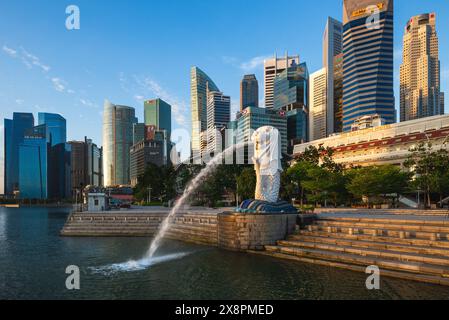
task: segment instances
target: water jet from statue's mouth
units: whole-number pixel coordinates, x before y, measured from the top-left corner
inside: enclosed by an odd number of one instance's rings
[[[183,258],[192,253],[186,252],[181,253],[169,254],[168,255],[151,257],[152,258],[145,258],[138,260],[131,260],[127,262],[121,263],[112,264],[98,267],[90,267],[89,269],[93,274],[111,275],[116,273],[125,272],[131,272],[142,271],[147,269],[158,264],[164,263],[166,262]]]

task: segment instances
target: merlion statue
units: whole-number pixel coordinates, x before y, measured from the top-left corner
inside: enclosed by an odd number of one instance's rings
[[[284,213],[293,214],[297,214],[297,209],[289,203],[284,201],[279,201],[279,194],[281,183],[282,164],[281,141],[281,136],[277,128],[269,126],[265,126],[256,130],[250,139],[254,145],[254,155],[252,159],[255,167],[257,181],[256,182],[255,199],[244,200],[236,210],[238,213],[261,214],[280,214]]]
[[[254,145],[254,156],[252,159],[254,163],[257,178],[255,194],[255,199],[274,203],[279,200],[280,181],[282,169],[281,159],[282,159],[280,135],[278,130],[276,128],[269,126],[264,126],[255,131],[251,138]]]

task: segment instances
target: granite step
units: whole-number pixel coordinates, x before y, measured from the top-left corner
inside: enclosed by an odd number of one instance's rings
[[[361,227],[353,225],[349,226],[343,226],[327,225],[318,224],[310,226],[313,231],[326,231],[330,233],[359,233],[374,236],[402,237],[408,238],[412,238],[432,240],[449,240],[449,233],[444,233],[421,231],[414,231],[397,228],[386,226],[384,228],[372,226]]]
[[[309,257],[304,257],[281,253],[274,251],[250,251],[251,253],[261,255],[267,256],[279,259],[284,259],[298,262],[318,265],[333,268],[338,268],[358,272],[365,273],[366,266],[358,265],[354,264],[320,259]],[[415,281],[439,285],[449,286],[449,279],[436,275],[432,275],[420,274],[395,270],[381,269],[381,277],[389,277],[402,279],[406,280]]]
[[[396,243],[395,239],[390,239],[390,241],[373,241],[369,238],[362,240],[349,239],[334,237],[329,237],[313,234],[315,235],[308,235],[300,234],[298,235],[291,236],[286,240],[293,242],[297,241],[302,242],[307,242],[327,244],[334,244],[344,246],[349,246],[359,248],[369,248],[383,250],[390,250],[400,252],[440,256],[449,258],[449,248],[439,248],[410,244],[401,244]]]
[[[373,237],[372,235],[360,234],[353,234],[338,232],[332,233],[325,231],[316,231],[300,230],[298,234],[293,235],[289,236],[289,239],[294,240],[300,240],[300,236],[317,236],[324,237],[336,240],[338,239],[355,240],[366,240],[374,242],[389,242],[397,244],[419,246],[425,246],[435,248],[449,249],[449,241],[443,240],[436,241],[428,239],[404,238],[389,236],[379,236]]]
[[[313,249],[330,251],[340,253],[345,253],[358,255],[366,257],[385,258],[393,260],[408,262],[419,262],[449,267],[449,258],[444,256],[431,255],[400,251],[396,251],[389,249],[379,249],[367,247],[359,247],[353,244],[348,245],[320,243],[303,241],[279,241],[277,245],[284,247],[296,247],[308,249]]]
[[[375,222],[342,221],[328,220],[317,220],[316,224],[320,226],[340,227],[359,228],[373,228],[404,231],[415,232],[445,233],[449,233],[449,226],[436,225],[424,224],[405,224],[394,222],[385,223],[378,220]]]
[[[436,226],[445,227],[449,227],[449,218],[447,219],[439,218],[441,219],[418,219],[414,218],[402,219],[377,218],[373,217],[338,217],[334,218],[330,217],[321,217],[318,221],[326,221],[345,222],[358,223],[356,222],[365,223],[381,223],[388,224],[411,225]]]
[[[351,253],[335,252],[327,250],[309,249],[295,247],[273,246],[266,246],[266,251],[269,252],[279,253],[306,258],[317,259],[343,263],[348,264],[359,265],[367,267],[368,266],[374,265],[378,266],[381,270],[385,269],[389,270],[437,276],[445,279],[449,279],[449,267],[419,262],[403,261],[399,261],[383,257],[382,258],[366,256],[359,256],[361,255]]]

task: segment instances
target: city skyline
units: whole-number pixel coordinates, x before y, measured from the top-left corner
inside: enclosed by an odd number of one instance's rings
[[[50,2],[41,4],[27,4],[29,11],[21,12],[23,24],[10,18],[18,16],[21,4],[0,4],[0,9],[6,13],[0,24],[2,30],[19,29],[13,36],[0,31],[1,39],[0,67],[7,72],[0,74],[0,103],[2,107],[2,118],[12,117],[12,111],[31,112],[35,114],[40,111],[61,113],[67,120],[68,140],[78,140],[87,135],[101,146],[102,103],[107,98],[119,104],[134,107],[139,121],[143,121],[143,100],[161,98],[173,105],[174,128],[184,127],[190,132],[190,99],[189,70],[191,66],[196,65],[206,72],[219,86],[224,93],[231,96],[232,106],[231,118],[239,108],[239,84],[244,73],[254,73],[258,79],[263,79],[263,60],[277,53],[281,57],[286,50],[291,54],[299,54],[301,61],[307,63],[310,73],[321,69],[321,47],[323,30],[328,16],[342,20],[342,1],[328,1],[328,5],[318,8],[305,2],[299,2],[302,10],[310,11],[306,18],[309,25],[307,35],[288,25],[284,25],[285,30],[275,38],[269,36],[279,32],[279,26],[273,26],[272,30],[263,24],[263,17],[274,14],[263,1],[245,3],[258,13],[253,19],[257,26],[253,39],[240,41],[237,32],[221,28],[219,21],[209,21],[211,30],[227,36],[224,41],[229,47],[210,39],[205,44],[208,50],[190,49],[188,42],[193,38],[184,39],[176,37],[174,43],[160,38],[175,35],[186,20],[181,20],[173,26],[164,24],[164,29],[150,30],[141,24],[123,22],[114,27],[107,23],[108,15],[102,13],[103,5],[80,1],[81,17],[81,31],[67,31],[64,26],[65,6],[49,6]],[[396,112],[399,113],[399,66],[402,60],[402,40],[403,30],[409,18],[418,14],[436,12],[439,17],[437,24],[440,41],[440,50],[442,91],[447,92],[449,77],[448,32],[442,23],[449,14],[449,8],[438,1],[410,1],[406,5],[396,2],[394,40],[395,64],[394,68],[395,84]],[[114,4],[107,13],[115,17],[123,12],[138,16],[148,8],[162,15],[156,19],[168,18],[161,4],[137,3],[133,8],[125,7],[121,4]],[[131,42],[125,35],[134,31],[137,35],[148,34],[156,38],[156,43],[162,52],[150,55],[141,48],[154,44],[139,37]],[[200,10],[198,14],[205,15],[212,5],[194,2],[187,4],[179,3],[179,12]],[[232,12],[237,16],[244,15],[245,10],[238,11],[237,2],[228,1],[213,5]],[[92,54],[96,45],[106,46],[103,54]],[[174,61],[174,55],[179,58],[174,68],[168,63],[160,63],[159,59]],[[3,130],[2,126],[0,153],[0,167],[3,163]],[[110,43],[115,36],[123,49],[113,52],[117,46]],[[201,28],[195,23],[188,28],[190,33]],[[3,171],[0,176],[0,194],[3,190]],[[46,38],[44,32],[49,32],[54,36]],[[234,48],[231,43],[240,43],[239,48]],[[182,58],[178,50],[183,45]],[[130,59],[122,59],[125,52]],[[67,43],[71,44],[69,51],[66,47]],[[238,23],[231,28],[240,28]],[[259,99],[264,98],[260,90]],[[262,41],[264,35],[269,41]],[[119,33],[115,28],[123,28]],[[94,40],[100,42],[94,46]],[[14,74],[13,78],[7,74]]]

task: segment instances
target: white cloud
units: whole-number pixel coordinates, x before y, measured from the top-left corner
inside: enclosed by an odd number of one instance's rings
[[[17,56],[17,51],[4,45],[2,48],[3,51],[11,57],[14,58],[18,57]]]
[[[87,99],[82,99],[81,97],[80,102],[81,104],[87,107],[95,108],[99,108],[99,106],[91,101]]]
[[[172,115],[179,126],[184,127],[188,125],[188,121],[185,115],[188,111],[188,108],[186,103],[180,99],[174,96],[168,92],[158,83],[154,80],[148,77],[142,79],[136,78],[137,83],[142,87],[147,90],[155,96],[165,101],[171,105],[172,109]]]
[[[35,55],[30,53],[25,49],[22,47],[20,47],[20,55],[17,50],[6,46],[7,45],[3,45],[2,50],[12,58],[19,58],[22,62],[27,68],[32,69],[33,67],[37,67],[46,73],[51,70],[50,66],[47,65],[41,62],[41,60]]]
[[[52,78],[51,80],[53,84],[54,89],[59,92],[64,92],[66,88],[66,84],[65,83],[62,79],[55,77],[56,78]]]
[[[50,66],[46,65],[47,64],[42,63],[38,57],[28,52],[22,47],[21,46],[22,54],[22,62],[29,68],[33,68],[31,67],[35,66],[41,69],[42,71],[47,72],[51,69]]]
[[[257,56],[250,59],[246,61],[242,61],[235,57],[227,56],[222,56],[222,61],[226,64],[228,64],[240,69],[244,72],[251,72],[263,67],[264,63],[265,60],[270,58],[273,56],[267,55],[260,55],[262,56]]]
[[[170,104],[172,108],[172,116],[177,124],[181,127],[188,127],[189,122],[186,116],[189,111],[188,104],[184,101],[166,90],[156,81],[150,77],[146,76],[141,77],[135,75],[129,80],[122,71],[119,75],[119,79],[122,90],[127,93],[136,92],[132,95],[135,100],[140,103],[144,101],[146,96],[147,98],[154,97],[160,98]]]
[[[134,95],[134,99],[138,102],[140,103],[144,102],[144,98],[145,100],[144,96],[140,95]]]
[[[25,102],[24,101],[23,99],[17,99],[15,100],[16,104],[21,105]]]
[[[271,56],[267,55],[263,56],[260,56],[254,57],[248,61],[240,63],[240,69],[241,69],[246,72],[255,70],[260,68],[263,67],[264,63],[265,60],[271,58]]]

